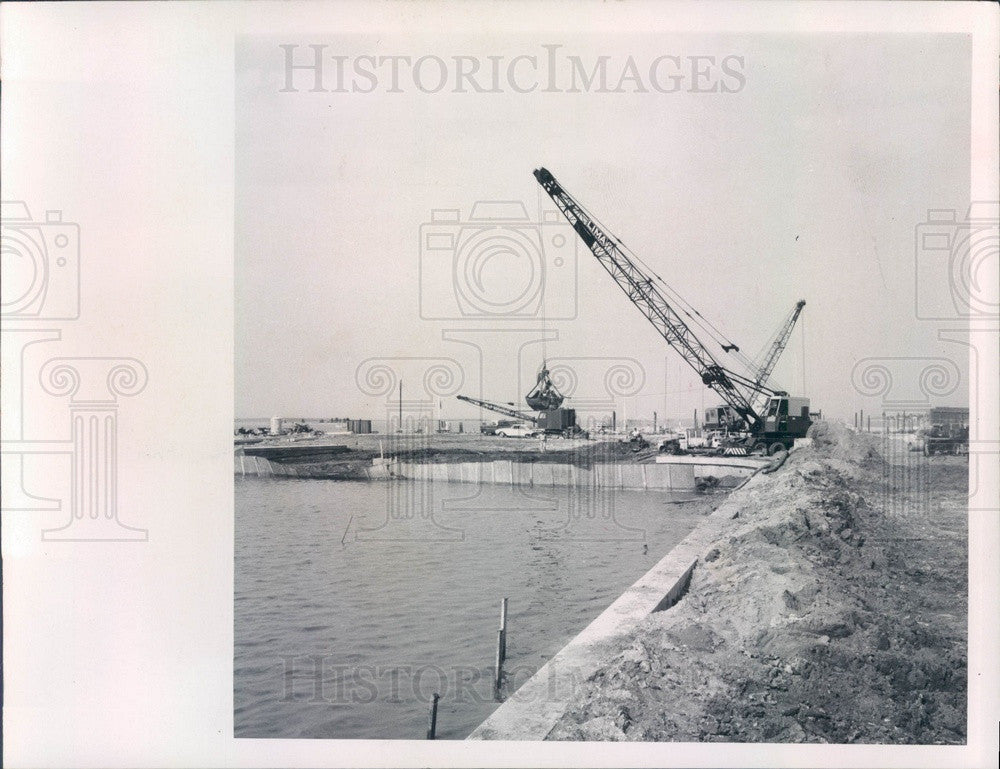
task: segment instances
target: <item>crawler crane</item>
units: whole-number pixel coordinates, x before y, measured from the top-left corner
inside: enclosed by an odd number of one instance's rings
[[[792,398],[782,391],[772,389],[760,375],[752,377],[734,371],[721,364],[696,334],[692,327],[696,315],[703,328],[702,317],[697,311],[684,309],[669,287],[634,255],[629,253],[621,242],[605,230],[585,208],[568,193],[548,170],[541,168],[534,171],[534,176],[594,256],[635,306],[674,350],[697,372],[703,383],[719,395],[730,410],[747,427],[748,437],[743,441],[748,449],[763,449],[771,453],[791,447],[796,437],[804,437],[811,423],[808,398]],[[739,351],[735,345],[727,342],[721,345],[724,352]],[[685,321],[684,314],[693,320],[691,324]]]

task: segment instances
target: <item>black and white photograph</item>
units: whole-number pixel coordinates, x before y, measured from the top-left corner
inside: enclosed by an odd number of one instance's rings
[[[969,71],[970,41],[960,36],[822,35],[805,42],[777,35],[610,35],[468,37],[422,48],[408,37],[241,38],[236,59],[236,411],[234,708],[236,736],[545,740],[601,740],[961,744],[966,736],[968,404],[968,343],[961,319],[986,313],[999,299],[976,275],[996,253],[997,205],[969,200],[969,91],[956,86],[956,72]]]
[[[3,467],[5,764],[65,766],[990,766],[997,750],[998,428],[1000,196],[997,119],[999,14],[995,5],[968,3],[552,3],[71,3],[3,4]]]

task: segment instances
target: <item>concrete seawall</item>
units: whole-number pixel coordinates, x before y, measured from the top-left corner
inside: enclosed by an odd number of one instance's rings
[[[490,739],[539,741],[545,739],[574,699],[578,687],[597,671],[616,653],[639,622],[652,613],[670,608],[683,596],[699,561],[717,538],[726,521],[732,517],[732,510],[724,505],[704,520],[657,564],[626,591],[515,692],[485,721],[471,733],[467,739],[478,740]]]
[[[293,463],[283,463],[259,456],[247,456],[240,451],[236,451],[234,458],[234,474],[239,477],[260,477],[309,478],[324,477],[311,470],[308,465],[297,465]],[[347,480],[388,480],[391,476],[387,463],[352,468],[338,477]]]
[[[425,481],[507,485],[531,487],[567,487],[610,488],[628,490],[656,489],[661,490],[689,490],[696,487],[696,479],[706,474],[698,472],[697,466],[609,463],[581,467],[569,464],[513,462],[509,460],[498,460],[488,462],[443,464],[395,463],[390,468],[397,477]]]
[[[730,481],[727,485],[733,485],[767,464],[769,460],[753,457],[730,458],[726,457],[677,457],[668,462],[646,463],[595,463],[587,467],[562,463],[499,460],[480,462],[431,463],[397,462],[354,468],[348,477],[360,480],[381,480],[394,478],[427,482],[448,483],[493,484],[526,487],[577,487],[631,490],[685,491],[695,489],[701,481],[709,476]],[[284,477],[320,477],[305,466],[274,461],[258,456],[246,456],[238,451],[235,460],[235,474],[241,476]]]

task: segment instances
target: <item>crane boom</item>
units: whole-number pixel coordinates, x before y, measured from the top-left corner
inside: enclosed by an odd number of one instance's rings
[[[615,238],[603,230],[584,209],[558,182],[546,168],[539,168],[533,172],[536,179],[596,258],[633,303],[644,315],[662,336],[700,376],[704,384],[710,387],[752,427],[760,425],[762,418],[752,403],[757,393],[771,391],[764,385],[723,367],[689,327],[645,271],[623,250],[618,246]]]
[[[517,419],[533,423],[537,423],[537,416],[523,412],[518,411],[515,409],[504,405],[460,395],[457,395],[458,399],[489,410]]]
[[[788,317],[787,317],[778,333],[759,370],[755,381],[758,386],[766,384],[778,359],[787,345],[790,336],[805,304],[805,300],[799,300]]]

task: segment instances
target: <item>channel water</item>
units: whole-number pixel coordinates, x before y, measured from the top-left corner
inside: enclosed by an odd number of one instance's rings
[[[505,486],[398,481],[379,483],[248,478],[236,478],[234,716],[236,737],[425,739],[431,695],[440,694],[436,731],[439,739],[462,739],[494,710],[493,672],[501,598],[509,598],[507,655],[502,698],[510,694],[693,529],[718,498],[681,503],[698,495],[561,488],[527,489]]]

